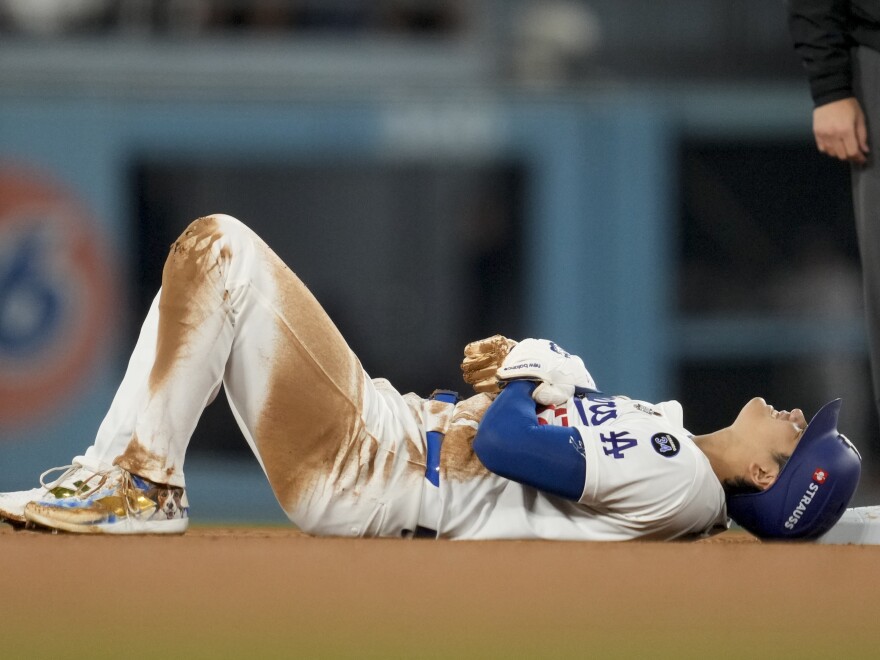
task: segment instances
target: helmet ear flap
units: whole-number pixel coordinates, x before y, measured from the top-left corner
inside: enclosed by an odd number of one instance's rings
[[[812,540],[826,533],[842,516],[857,487],[861,469],[861,456],[850,441],[836,430],[841,401],[838,399],[827,404],[814,416],[788,462],[770,487],[758,493],[734,494],[727,498],[728,515],[739,525],[759,537],[765,539],[796,540]]]

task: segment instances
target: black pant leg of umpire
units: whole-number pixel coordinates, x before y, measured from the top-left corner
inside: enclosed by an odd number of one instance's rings
[[[853,49],[854,83],[856,93],[867,118],[869,147],[871,151],[867,166],[852,166],[852,186],[855,217],[863,276],[867,329],[872,372],[874,401],[880,416],[880,51],[861,46]]]

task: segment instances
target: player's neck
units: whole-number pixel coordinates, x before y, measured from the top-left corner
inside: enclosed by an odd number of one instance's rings
[[[707,456],[713,471],[720,482],[724,483],[729,480],[740,476],[741,472],[738,468],[739,463],[738,456],[738,444],[735,440],[732,428],[728,427],[708,434],[694,436],[693,439],[698,448]]]

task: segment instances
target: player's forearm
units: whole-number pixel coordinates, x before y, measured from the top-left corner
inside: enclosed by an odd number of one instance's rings
[[[811,94],[817,107],[834,101],[853,96],[850,51],[851,44],[847,34],[848,0],[787,0],[789,30],[796,51],[800,57],[809,80]]]
[[[585,458],[575,449],[580,439],[576,430],[566,427],[539,425],[535,403],[530,396],[537,384],[529,381],[517,381],[509,383],[489,408],[481,421],[473,446],[475,453],[488,470],[506,478],[570,500],[579,501],[583,491],[586,471]]]

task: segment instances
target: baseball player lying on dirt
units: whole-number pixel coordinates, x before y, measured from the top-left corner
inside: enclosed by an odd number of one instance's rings
[[[839,401],[827,404],[808,425],[801,410],[777,411],[758,397],[748,402],[730,426],[706,435],[692,436],[683,426],[682,407],[675,401],[653,404],[600,393],[582,361],[548,340],[527,339],[518,343],[498,336],[467,345],[462,369],[477,394],[461,401],[446,391],[427,399],[398,393],[387,380],[370,378],[317,301],[294,274],[254,232],[233,217],[218,214],[194,221],[173,245],[164,268],[161,289],[148,314],[123,380],[92,445],[52,481],[45,472],[37,489],[0,494],[0,517],[10,522],[81,533],[134,534],[184,533],[189,520],[183,467],[187,445],[201,413],[223,385],[243,435],[257,457],[284,512],[303,531],[323,535],[400,537],[427,536],[454,539],[665,540],[703,537],[727,529],[729,516],[761,538],[816,539],[841,518],[858,482],[861,457],[837,428]]]

